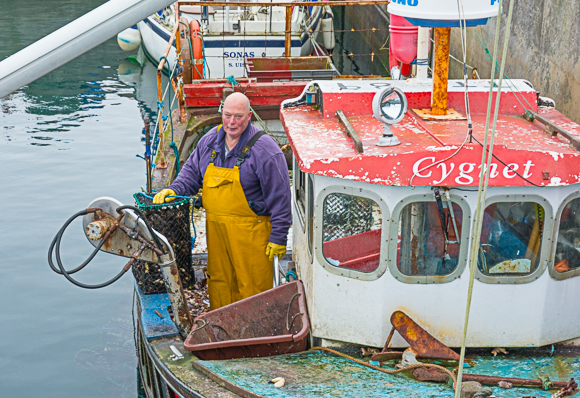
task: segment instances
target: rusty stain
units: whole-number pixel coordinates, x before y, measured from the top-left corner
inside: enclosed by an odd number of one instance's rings
[[[435,28],[434,31],[435,53],[434,57],[435,59],[433,77],[433,91],[431,109],[431,113],[434,115],[445,115],[447,112],[447,93],[448,83],[449,61],[449,43],[451,31],[451,28]]]
[[[550,173],[548,171],[544,171],[542,172],[543,176],[543,180],[550,180]]]
[[[432,336],[403,312],[399,311],[395,311],[391,317],[391,323],[399,333],[409,344],[413,350],[417,353],[417,357],[423,358],[440,359],[459,360],[459,355]]]

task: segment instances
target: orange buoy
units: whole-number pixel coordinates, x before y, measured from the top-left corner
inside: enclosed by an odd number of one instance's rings
[[[190,23],[190,31],[192,51],[192,80],[200,79],[204,79],[204,73],[203,50],[203,42],[202,35],[199,22],[196,20],[192,20]]]

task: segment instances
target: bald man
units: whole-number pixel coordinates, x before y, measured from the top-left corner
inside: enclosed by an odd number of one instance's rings
[[[248,98],[240,93],[232,93],[226,100],[222,109],[223,124],[213,129],[202,138],[172,184],[155,196],[154,203],[159,204],[172,200],[171,195],[191,196],[197,194],[202,187],[202,204],[206,211],[206,222],[208,257],[207,275],[210,306],[213,310],[272,288],[272,262],[275,255],[281,257],[286,253],[287,235],[291,220],[291,194],[286,160],[277,143],[250,123],[252,114]]]

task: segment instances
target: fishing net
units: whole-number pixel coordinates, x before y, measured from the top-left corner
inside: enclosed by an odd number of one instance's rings
[[[374,201],[372,200],[346,194],[334,193],[328,195],[325,199],[323,209],[323,240],[324,242],[358,234],[371,230],[374,224],[373,209]]]
[[[182,285],[187,288],[193,285],[195,280],[191,254],[192,242],[190,211],[193,211],[190,199],[179,199],[160,205],[153,204],[151,197],[141,193],[136,193],[134,197],[137,207],[143,212],[153,229],[165,236],[173,249]],[[162,274],[158,265],[154,263],[149,263],[142,261],[137,261],[131,268],[136,281],[144,294],[154,294],[166,292]]]

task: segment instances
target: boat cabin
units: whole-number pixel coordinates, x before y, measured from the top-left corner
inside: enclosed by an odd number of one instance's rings
[[[315,81],[308,84],[300,97],[283,102],[280,116],[295,156],[293,175],[293,254],[298,278],[304,282],[313,338],[322,339],[322,344],[350,343],[382,347],[391,328],[390,315],[401,309],[447,346],[460,347],[469,280],[469,245],[473,235],[490,81],[470,79],[467,89],[463,80],[448,80],[448,116],[437,118],[424,111],[431,102],[431,80],[403,80],[373,80]],[[525,347],[572,341],[580,336],[580,313],[575,309],[580,285],[580,126],[552,108],[538,107],[539,95],[526,80],[507,80],[502,91],[480,241],[467,343],[471,347]],[[396,334],[391,345],[403,347],[408,344]],[[532,122],[523,118],[525,112],[536,116]],[[466,112],[465,97],[469,97],[470,113]],[[385,118],[395,123],[385,128]],[[499,91],[494,88],[493,101]]]

